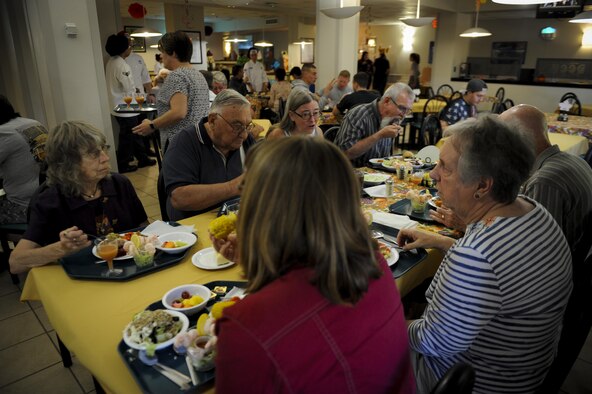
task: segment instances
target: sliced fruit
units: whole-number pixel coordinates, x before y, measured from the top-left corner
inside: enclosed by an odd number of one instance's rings
[[[235,301],[222,301],[213,305],[212,309],[211,310],[211,314],[214,319],[219,319],[222,315],[222,311],[226,308],[235,304]]]
[[[208,314],[204,313],[199,317],[199,318],[197,322],[196,329],[199,335],[205,335],[205,328],[204,330],[205,324],[208,318]]]
[[[130,240],[134,245],[135,246],[139,249],[141,245],[140,237],[136,234],[135,233],[131,236]]]

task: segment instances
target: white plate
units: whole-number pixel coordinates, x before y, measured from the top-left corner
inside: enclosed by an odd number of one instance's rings
[[[441,199],[438,197],[434,197],[428,201],[428,204],[433,207],[435,208],[433,209],[437,209],[438,207],[435,202]]]
[[[371,164],[380,165],[381,165],[384,160],[387,160],[384,158],[372,158],[374,159],[370,159],[369,161]]]
[[[382,167],[392,170],[397,170],[397,166],[392,166],[389,164],[385,162],[383,162],[381,163]]]
[[[115,261],[129,259],[133,257],[132,255],[129,255],[125,254],[127,255],[116,257],[114,259]],[[96,246],[97,245],[93,246],[92,252],[94,256],[102,260],[102,259],[98,254],[96,250]]]
[[[387,246],[389,245],[381,242],[378,242],[385,245],[389,248],[391,252],[391,256],[386,260],[389,267],[395,264],[399,259],[399,254],[397,250],[393,247]]]
[[[213,247],[209,247],[201,250],[196,253],[192,256],[192,263],[197,267],[207,270],[215,270],[227,268],[234,265],[236,263],[228,261],[227,264],[222,265],[218,265],[216,261],[217,256],[216,255],[217,253]]]
[[[186,332],[189,326],[189,321],[188,317],[184,314],[180,312],[166,309],[161,309],[165,312],[173,316],[177,316],[182,322],[182,326],[178,334]],[[127,346],[134,349],[141,350],[145,350],[145,344],[138,344],[132,341],[129,337],[127,333],[127,328],[131,325],[131,321],[125,328],[123,332],[123,339]],[[160,343],[156,345],[155,349],[157,350],[162,349],[173,344],[176,336],[168,340]]]
[[[433,145],[431,145],[423,148],[417,153],[416,157],[426,163],[431,164],[435,164],[439,159],[440,149]]]
[[[388,179],[392,177],[391,176],[387,174],[372,173],[368,173],[364,175],[364,183],[372,185],[376,185],[380,184],[384,182]]]

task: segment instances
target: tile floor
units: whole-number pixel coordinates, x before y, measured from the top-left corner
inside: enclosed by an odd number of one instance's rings
[[[20,302],[20,292],[26,276],[21,276],[21,284],[17,286],[13,285],[7,272],[0,272],[0,392],[4,394],[29,393],[39,392],[44,394],[95,393],[91,375],[78,361],[73,354],[73,366],[67,369],[62,366],[55,333],[40,302]],[[592,393],[592,331],[587,341],[562,388],[562,393],[577,394]],[[141,169],[134,173],[126,174],[133,183],[142,202],[151,220],[160,219],[160,214],[156,189],[158,170],[156,166]]]

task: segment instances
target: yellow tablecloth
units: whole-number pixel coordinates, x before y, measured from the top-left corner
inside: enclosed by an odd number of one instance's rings
[[[548,133],[551,144],[557,144],[561,151],[567,152],[576,155],[582,155],[586,153],[588,149],[588,139],[582,136],[576,135],[560,134],[554,132]]]
[[[210,221],[214,219],[216,212],[211,212],[181,221],[182,224],[194,224],[199,240],[188,253],[185,259],[177,265],[126,282],[84,281],[69,278],[60,265],[51,265],[34,268],[29,272],[20,300],[41,300],[50,321],[63,342],[68,348],[93,375],[107,392],[129,394],[142,392],[117,351],[117,347],[122,337],[123,328],[128,324],[134,314],[161,298],[166,291],[181,284],[194,283],[205,283],[217,280],[241,280],[241,270],[236,266],[226,269],[214,271],[205,271],[192,265],[191,256],[200,249],[210,246],[207,227]],[[396,281],[403,296],[428,277],[433,276],[442,258],[440,253],[430,250],[427,258]]]
[[[582,104],[582,116],[591,117],[592,117],[592,104]]]
[[[549,132],[573,135],[577,135],[588,138],[589,143],[592,143],[592,117],[569,115],[568,117],[568,121],[565,122],[557,120],[558,114],[554,113],[545,113],[548,125]]]

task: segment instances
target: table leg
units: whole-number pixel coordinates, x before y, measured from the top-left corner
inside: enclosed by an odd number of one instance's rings
[[[68,368],[72,366],[72,361],[71,354],[69,350],[63,343],[60,338],[56,332],[56,336],[58,343],[60,353],[64,367]]]

